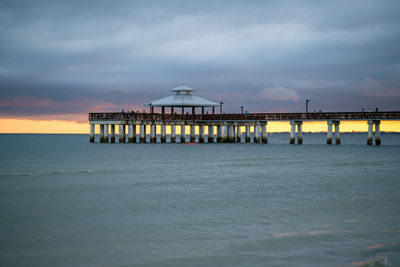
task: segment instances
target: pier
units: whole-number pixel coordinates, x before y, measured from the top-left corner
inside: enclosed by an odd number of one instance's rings
[[[380,122],[384,120],[400,120],[400,111],[390,111],[384,112],[380,111],[352,112],[274,113],[226,114],[222,112],[222,102],[217,103],[192,95],[194,89],[183,86],[172,89],[175,95],[145,104],[150,107],[150,113],[140,112],[123,112],[89,113],[90,133],[90,142],[95,142],[95,126],[99,124],[101,143],[116,142],[115,126],[119,126],[118,143],[146,143],[167,142],[174,143],[178,141],[176,130],[180,130],[179,142],[204,143],[247,143],[252,142],[262,144],[268,143],[267,126],[269,121],[287,121],[291,126],[289,144],[303,144],[302,123],[308,121],[327,121],[327,136],[326,143],[330,146],[333,142],[337,145],[341,144],[340,135],[340,121],[365,121],[368,126],[367,145],[381,145]],[[162,112],[155,112],[154,107],[160,107]],[[156,138],[156,132],[160,132],[160,140]],[[219,107],[219,113],[215,114],[215,107]],[[167,138],[167,126],[170,130],[169,138]],[[192,113],[185,112],[185,108],[189,108]],[[170,109],[170,113],[165,112],[166,107]],[[174,108],[179,109],[180,113],[175,112]],[[201,111],[196,114],[196,108]],[[253,135],[249,132],[253,128]],[[204,131],[207,130],[207,138]],[[189,131],[185,132],[187,127]]]

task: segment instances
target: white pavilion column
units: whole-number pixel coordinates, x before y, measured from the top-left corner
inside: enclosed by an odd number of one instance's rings
[[[90,124],[90,142],[95,142],[95,124]]]
[[[340,131],[339,129],[340,121],[333,121],[333,122],[335,126],[335,139],[336,145],[339,145],[341,143],[340,138]]]
[[[214,141],[214,125],[209,125],[208,128],[208,143],[213,143]]]
[[[182,125],[181,126],[181,137],[180,141],[181,143],[185,143],[186,142],[185,129],[185,124],[184,124]]]
[[[267,134],[267,122],[262,122],[261,125],[261,135],[262,143],[268,143]]]
[[[161,143],[166,143],[166,126],[164,122],[161,124]]]
[[[151,124],[150,127],[150,143],[156,143],[156,126],[155,124]]]
[[[304,122],[300,121],[295,122],[297,123],[297,140],[298,144],[302,144],[303,143],[302,128],[302,123]]]
[[[140,143],[146,143],[146,125],[142,123],[141,125],[140,123]]]
[[[259,122],[256,122],[254,126],[254,143],[260,143],[260,126]]]
[[[328,145],[332,144],[332,122],[333,121],[329,120],[327,122],[327,144],[330,144]]]
[[[115,143],[115,125],[113,124],[110,125],[111,131],[111,143]]]
[[[295,144],[295,137],[296,125],[295,121],[290,121],[291,128],[290,139],[290,144]]]
[[[104,143],[108,143],[109,141],[109,126],[110,125],[106,124],[104,126]]]
[[[381,121],[378,120],[374,121],[375,125],[375,145],[381,145],[380,127],[380,122]]]
[[[100,124],[100,143],[104,143],[104,124]]]
[[[195,135],[195,125],[190,125],[190,141],[191,143],[195,143],[196,140]]]
[[[222,125],[220,124],[218,125],[217,126],[217,136],[216,140],[217,138],[217,143],[221,143],[222,141]]]
[[[199,143],[204,143],[204,125],[200,124],[202,125],[199,125]]]
[[[245,142],[250,142],[250,125],[246,125],[246,129]]]
[[[175,143],[176,141],[176,134],[175,127],[176,129],[175,125],[172,124],[171,127],[171,134],[170,141],[171,143]]]
[[[120,143],[124,143],[126,142],[125,138],[126,140],[125,133],[125,125],[119,125],[119,141]]]

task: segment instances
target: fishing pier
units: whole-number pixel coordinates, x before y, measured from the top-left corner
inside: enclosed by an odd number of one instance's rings
[[[327,121],[327,144],[332,144],[334,139],[335,144],[340,144],[340,121],[365,121],[368,125],[367,145],[381,145],[380,120],[400,120],[400,111],[384,112],[372,111],[360,112],[274,113],[226,114],[222,112],[222,102],[218,103],[193,95],[194,89],[184,86],[172,89],[174,95],[145,104],[150,107],[150,113],[129,112],[89,113],[90,133],[90,142],[95,142],[95,126],[100,125],[100,143],[116,143],[116,133],[115,126],[119,127],[118,138],[119,143],[158,143],[183,143],[187,142],[196,143],[238,143],[243,142],[268,143],[267,132],[268,121],[288,121],[291,126],[289,144],[303,144],[302,125],[304,121]],[[155,107],[161,108],[161,112],[154,112]],[[156,132],[160,132],[160,137],[157,141]],[[219,108],[219,114],[215,112],[215,107]],[[166,108],[170,109],[169,113],[164,112]],[[184,112],[189,108],[192,113]],[[187,136],[185,128],[189,129]],[[196,109],[201,111],[196,114]],[[167,127],[169,132],[167,139]],[[176,133],[179,128],[179,135]]]

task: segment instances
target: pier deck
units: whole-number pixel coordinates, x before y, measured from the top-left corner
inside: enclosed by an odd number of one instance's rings
[[[332,132],[334,128],[335,144],[340,144],[340,131],[339,129],[340,121],[366,121],[368,124],[368,133],[367,144],[372,145],[375,138],[375,145],[380,145],[381,141],[380,130],[380,124],[381,120],[400,120],[400,111],[395,111],[373,112],[368,111],[364,112],[334,112],[290,113],[262,113],[240,114],[197,114],[157,113],[113,112],[107,113],[89,113],[90,133],[90,141],[95,142],[95,125],[100,125],[100,142],[106,143],[110,142],[115,143],[115,125],[119,126],[119,143],[126,143],[126,126],[128,126],[128,142],[136,143],[138,139],[142,144],[147,142],[147,135],[146,127],[150,127],[150,143],[157,143],[156,137],[157,127],[160,127],[161,137],[161,143],[165,143],[167,139],[166,127],[170,127],[170,143],[176,142],[176,128],[180,127],[180,143],[186,142],[186,135],[185,130],[186,126],[190,127],[190,142],[195,142],[204,143],[206,139],[208,143],[219,142],[242,142],[242,128],[244,128],[245,142],[251,142],[251,137],[254,143],[267,143],[267,127],[268,121],[290,121],[291,128],[290,137],[290,144],[295,144],[297,138],[297,144],[303,144],[302,129],[302,125],[304,121],[327,121],[327,144],[332,144]],[[137,132],[136,127],[139,127],[139,138],[137,138]],[[111,130],[111,141],[109,138],[109,127]],[[205,140],[205,129],[209,131]],[[196,138],[196,126],[198,129],[198,138]],[[250,134],[251,128],[253,135]]]

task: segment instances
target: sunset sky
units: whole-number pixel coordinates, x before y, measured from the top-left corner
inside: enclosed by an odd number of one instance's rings
[[[216,101],[224,101],[224,112],[240,112],[241,104],[250,112],[305,112],[305,99],[310,99],[309,107],[310,111],[359,111],[363,108],[386,111],[400,110],[400,28],[400,1],[148,1],[2,1],[0,7],[0,133],[16,132],[49,133],[88,133],[88,112],[131,110],[144,110],[143,104],[170,94],[168,90],[182,84],[195,88],[197,95]],[[381,130],[400,131],[400,122],[384,122]],[[319,131],[326,128],[326,123],[309,123],[303,130]],[[366,122],[352,124],[348,130],[366,130]],[[286,125],[270,124],[269,129],[286,129]],[[347,129],[346,122],[340,129]]]

